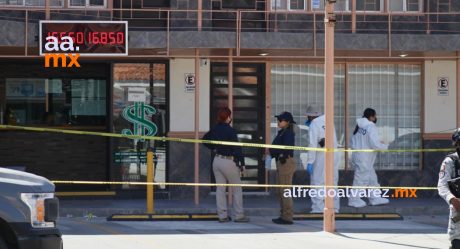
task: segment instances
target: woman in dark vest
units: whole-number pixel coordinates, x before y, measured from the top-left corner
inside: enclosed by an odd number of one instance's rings
[[[244,159],[242,153],[242,148],[239,146],[232,146],[209,144],[203,144],[214,152],[213,170],[217,184],[241,184],[241,173],[244,169]],[[204,140],[225,141],[238,142],[236,130],[230,126],[232,120],[231,115],[231,110],[228,108],[222,108],[217,114],[217,125],[212,128],[203,138]],[[244,215],[243,206],[242,189],[239,185],[238,187],[232,187],[233,191],[233,202],[234,222],[247,222],[250,220]],[[225,191],[226,187],[222,186],[218,186],[216,192],[217,211],[219,218],[219,222],[226,222],[231,221],[227,211],[227,201]]]
[[[272,158],[275,158],[277,169],[277,184],[282,185],[292,185],[292,179],[296,168],[296,164],[293,157],[293,150],[289,149],[275,149],[271,148],[269,151]],[[292,113],[284,112],[279,115],[275,116],[278,121],[278,127],[280,129],[272,143],[274,145],[281,145],[294,146],[295,142],[294,124],[296,123],[293,119]],[[275,224],[284,224],[288,225],[293,224],[293,201],[291,197],[284,197],[283,193],[286,190],[278,187],[279,191],[280,207],[281,205],[280,217],[272,220]]]

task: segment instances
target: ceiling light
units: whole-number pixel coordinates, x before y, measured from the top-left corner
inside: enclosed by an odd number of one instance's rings
[[[403,58],[408,56],[408,54],[405,54],[403,53],[398,56]]]
[[[267,53],[261,53],[258,55],[263,56],[267,56],[269,54]]]

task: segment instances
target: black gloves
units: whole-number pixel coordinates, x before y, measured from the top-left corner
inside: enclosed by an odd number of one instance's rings
[[[241,161],[239,160],[235,157],[233,161],[234,161],[237,167],[241,168],[241,169],[245,166],[244,161]]]
[[[323,147],[324,149],[325,143],[325,138],[322,138],[318,143],[322,149]]]
[[[281,164],[285,164],[286,163],[286,159],[283,154],[280,154],[278,158],[278,159]]]

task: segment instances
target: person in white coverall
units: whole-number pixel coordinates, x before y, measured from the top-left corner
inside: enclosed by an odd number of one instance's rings
[[[320,111],[318,107],[314,105],[309,105],[306,112],[307,118],[306,125],[309,126],[309,143],[308,147],[317,148],[324,148],[325,144],[325,116]],[[310,174],[311,178],[311,185],[324,185],[324,176],[325,156],[325,152],[313,151],[308,151],[307,170]],[[320,196],[312,197],[311,198],[312,203],[311,210],[312,213],[323,213],[324,207],[324,197]],[[338,164],[339,160],[338,153],[335,153],[334,158],[334,185],[337,186],[338,180]],[[340,201],[337,194],[334,199],[334,203],[335,213],[339,212],[340,205]],[[337,140],[334,128],[334,148],[337,148]]]
[[[460,249],[460,221],[457,216],[460,214],[460,199],[454,196],[454,193],[451,192],[448,186],[448,181],[455,178],[460,177],[458,173],[456,174],[455,169],[456,168],[455,164],[457,164],[457,168],[460,169],[460,163],[458,160],[460,152],[460,128],[457,128],[452,137],[453,144],[456,148],[456,153],[451,154],[445,157],[441,165],[439,174],[438,187],[438,192],[441,197],[448,203],[450,211],[449,218],[448,231],[449,239],[451,242],[451,249]]]
[[[382,143],[379,138],[376,125],[377,119],[376,111],[368,107],[364,112],[364,113],[362,118],[357,119],[357,125],[353,133],[351,141],[351,148],[359,150],[362,149],[370,149],[383,150],[388,149],[388,145]],[[354,168],[354,175],[353,186],[368,186],[379,187],[377,176],[374,167],[373,167],[377,154],[376,152],[353,152],[351,162]],[[358,196],[349,197],[348,204],[350,206],[359,208],[367,205],[365,201]],[[389,200],[380,196],[371,196],[367,196],[371,205],[381,205],[388,204]]]

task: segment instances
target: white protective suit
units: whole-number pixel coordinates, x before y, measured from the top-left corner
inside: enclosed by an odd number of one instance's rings
[[[324,185],[324,172],[325,156],[324,152],[312,151],[308,151],[308,157],[307,164],[313,164],[313,171],[311,177],[311,185]],[[313,120],[310,125],[309,130],[309,143],[308,147],[317,148],[321,146],[317,143],[323,138],[325,138],[325,116],[321,115]],[[324,209],[324,198],[319,197],[313,198],[312,196],[312,211],[310,212],[317,213],[322,213]],[[338,174],[339,154],[335,152],[334,159],[334,185],[338,186],[337,185],[338,181]],[[334,199],[334,207],[336,212],[338,212],[340,207],[340,201],[337,195]],[[337,148],[337,139],[335,129],[334,132],[334,148]]]
[[[354,175],[353,186],[380,186],[378,182],[377,176],[374,168],[374,164],[377,154],[376,152],[353,152],[351,162],[354,168]],[[356,134],[353,135],[351,141],[351,149],[372,149],[385,150],[389,146],[380,142],[377,129],[375,124],[366,118],[360,118],[356,120],[359,128]],[[370,199],[371,204],[374,205],[372,200],[383,199],[379,197],[371,198]]]
[[[438,192],[441,197],[448,203],[450,209],[448,229],[448,234],[451,241],[455,239],[460,239],[460,221],[455,223],[450,219],[460,214],[450,203],[450,200],[455,197],[449,190],[447,181],[456,177],[454,173],[455,169],[454,162],[450,157],[446,157],[442,163],[439,174],[438,187]]]

